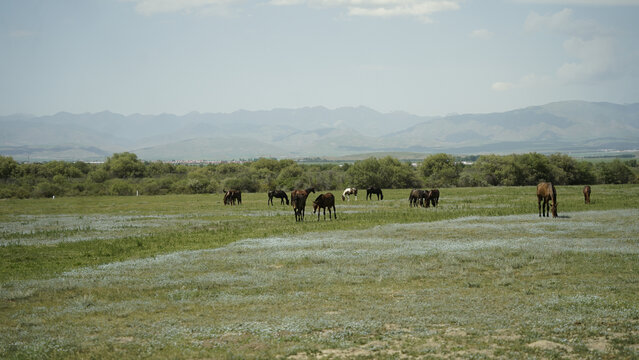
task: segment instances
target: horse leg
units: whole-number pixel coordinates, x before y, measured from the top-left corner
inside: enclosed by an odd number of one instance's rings
[[[325,212],[326,214],[326,208],[323,208],[323,212],[324,220],[326,219]],[[330,208],[329,210],[329,218],[330,216]]]
[[[336,209],[334,204],[333,206],[333,210],[334,218],[337,219],[336,213]]]
[[[541,199],[538,195],[538,203],[539,217],[541,217]]]
[[[549,199],[544,199],[544,204],[542,205],[542,209],[544,217],[548,217],[550,210],[550,201],[547,200]]]

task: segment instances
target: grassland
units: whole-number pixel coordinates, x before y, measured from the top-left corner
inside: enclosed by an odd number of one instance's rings
[[[186,196],[69,198],[0,201],[0,358],[533,358],[639,358],[639,186],[593,186],[592,204],[584,205],[579,187],[558,187],[559,219],[538,218],[533,187],[443,189],[438,209],[408,208],[408,190],[385,190],[385,200],[337,202],[338,221],[317,221],[308,207],[305,223],[296,223],[290,206],[266,206],[266,194],[244,194],[242,206],[223,207],[220,195]]]

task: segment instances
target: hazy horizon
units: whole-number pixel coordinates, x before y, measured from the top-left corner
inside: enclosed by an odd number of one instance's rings
[[[100,111],[82,112],[73,112],[62,110],[54,113],[44,114],[20,113],[4,114],[0,114],[1,117],[22,116],[44,117],[57,115],[66,113],[74,115],[109,113],[125,116],[125,117],[138,115],[143,116],[152,116],[171,115],[181,117],[191,114],[202,114],[223,115],[232,114],[240,112],[268,112],[280,110],[287,111],[320,108],[326,109],[332,111],[342,109],[352,109],[365,108],[381,114],[404,113],[415,116],[427,118],[432,117],[446,117],[458,115],[479,115],[499,113],[503,113],[556,103],[574,102],[595,103],[607,103],[615,105],[630,105],[639,104],[639,101],[624,103],[619,103],[604,101],[590,101],[578,99],[570,99],[572,100],[554,101],[542,104],[532,104],[516,108],[506,109],[499,111],[473,112],[466,113],[456,112],[452,112],[445,114],[434,115],[424,114],[415,114],[404,110],[382,111],[369,106],[362,105],[356,106],[349,106],[329,107],[322,105],[314,105],[295,108],[287,107],[277,107],[269,109],[256,109],[254,110],[240,109],[224,112],[220,112],[208,111],[204,112],[195,110],[184,113],[122,113],[106,109]]]
[[[31,114],[38,116],[67,112],[76,114],[109,111],[120,114],[152,114],[225,113],[322,106],[329,109],[364,106],[383,113],[400,111],[421,116],[435,116],[500,112],[559,101],[574,100],[627,104],[639,102],[639,0],[422,0],[390,1],[368,0],[195,0],[69,0],[62,2],[26,0],[0,2],[0,51],[0,115]]]

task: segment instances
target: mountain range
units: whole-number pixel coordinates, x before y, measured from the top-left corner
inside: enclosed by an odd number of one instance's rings
[[[401,152],[471,154],[489,153],[598,151],[603,149],[630,150],[639,149],[639,104],[620,104],[578,101],[564,101],[498,113],[449,115],[436,117],[425,117],[402,112],[381,113],[366,107],[348,107],[333,109],[322,107],[308,107],[297,109],[275,109],[267,111],[238,111],[231,113],[191,113],[180,116],[170,114],[150,115],[124,115],[108,112],[77,114],[63,112],[48,116],[14,115],[0,116],[0,154],[22,161],[70,160],[101,161],[115,152],[134,152],[143,160],[227,160],[263,157],[294,158],[343,155],[377,152]]]

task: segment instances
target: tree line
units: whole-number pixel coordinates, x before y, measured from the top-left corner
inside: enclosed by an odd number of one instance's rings
[[[102,164],[79,162],[54,161],[43,163],[17,163],[12,157],[0,156],[0,198],[31,198],[61,196],[106,195],[131,195],[196,194],[220,192],[224,189],[237,189],[247,192],[264,192],[274,189],[288,190],[313,186],[319,189],[340,189],[348,187],[413,188],[498,186],[514,186],[535,185],[542,181],[549,181],[559,185],[598,184],[621,184],[638,182],[639,167],[636,159],[623,161],[616,159],[612,161],[595,163],[577,160],[564,154],[545,155],[537,153],[502,155],[481,155],[472,163],[465,163],[448,154],[438,154],[430,155],[416,165],[388,156],[381,158],[372,157],[350,164],[301,164],[289,159],[282,160],[263,158],[244,163],[225,163],[196,166],[178,165],[161,162],[144,162],[132,153],[114,153]]]

